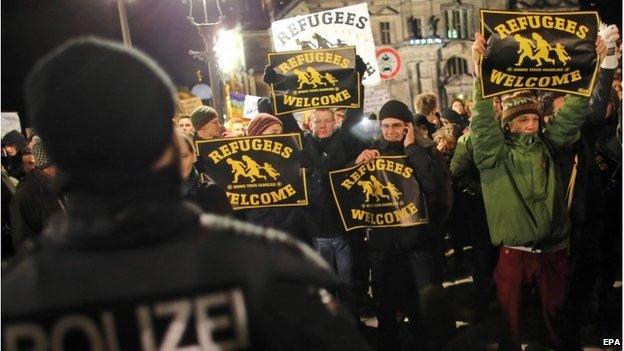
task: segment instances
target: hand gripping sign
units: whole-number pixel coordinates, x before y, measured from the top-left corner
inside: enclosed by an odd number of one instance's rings
[[[405,163],[406,156],[383,156],[375,159],[368,163],[330,172],[330,184],[345,230],[367,227],[406,227],[429,223],[424,194],[420,190],[420,186],[413,174],[414,170]]]
[[[585,96],[590,96],[598,68],[598,62],[595,47],[599,20],[596,12],[563,12],[559,13],[513,12],[481,10],[481,30],[487,41],[487,48],[480,64],[482,75],[481,83],[484,98],[508,92],[520,90],[549,90]]]
[[[360,83],[359,76],[355,70],[355,51],[354,47],[344,48],[285,52],[277,53],[269,53],[269,62],[277,74],[277,81],[271,85],[274,110],[276,115],[319,108],[335,107],[354,108],[360,108]]]
[[[298,155],[301,149],[301,140],[299,134],[286,134],[282,135],[270,135],[258,137],[248,137],[208,140],[196,142],[200,158],[206,165],[205,170],[212,179],[226,190],[226,194],[234,210],[271,207],[298,206],[304,206],[308,204],[307,190],[304,170],[299,166]]]

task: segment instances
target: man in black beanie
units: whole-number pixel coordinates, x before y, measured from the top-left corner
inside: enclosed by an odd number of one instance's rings
[[[429,204],[428,208],[429,224],[407,227],[368,228],[368,246],[370,254],[372,285],[379,324],[379,350],[400,350],[401,346],[396,318],[397,305],[395,292],[402,289],[407,289],[408,302],[406,308],[409,315],[410,326],[419,350],[439,350],[450,337],[454,327],[444,300],[440,274],[436,256],[436,237],[432,217],[437,215],[438,210]],[[423,147],[415,130],[412,113],[404,103],[396,100],[390,100],[383,105],[379,112],[381,135],[371,148],[364,151],[357,157],[355,164],[367,163],[377,156],[407,156],[406,165],[414,169],[414,175],[429,203],[438,196],[442,189],[442,182],[450,177],[444,165],[431,155],[432,146]],[[401,277],[393,278],[401,271]]]
[[[34,249],[13,262],[2,275],[2,343],[7,350],[38,349],[78,350],[152,350],[177,348],[180,343],[197,349],[336,350],[358,350],[367,348],[326,289],[336,287],[336,278],[316,254],[283,233],[200,212],[197,207],[179,200],[180,182],[178,147],[171,121],[174,111],[173,88],[165,73],[150,59],[139,52],[108,41],[87,38],[68,42],[37,63],[26,82],[26,101],[28,114],[45,143],[50,159],[58,165],[62,189],[67,198],[67,217],[51,217]]]

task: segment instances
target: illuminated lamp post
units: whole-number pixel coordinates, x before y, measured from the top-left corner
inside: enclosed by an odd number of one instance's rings
[[[215,0],[218,13],[218,19],[214,22],[210,22],[208,16],[206,0],[201,0],[203,13],[203,22],[196,22],[193,16],[193,0],[189,0],[189,15],[187,18],[193,26],[197,28],[204,42],[204,51],[199,51],[189,50],[189,54],[199,60],[207,63],[210,85],[212,89],[212,106],[217,112],[219,116],[223,116],[223,96],[221,80],[218,75],[218,69],[214,51],[214,47],[216,28],[223,18],[219,2],[219,0]]]

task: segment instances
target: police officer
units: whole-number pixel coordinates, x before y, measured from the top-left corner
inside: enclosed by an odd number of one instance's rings
[[[204,350],[246,349],[263,350],[361,350],[367,347],[334,299],[325,290],[335,288],[337,281],[319,256],[281,232],[263,229],[223,217],[202,213],[195,207],[179,200],[180,181],[178,144],[171,122],[175,107],[171,82],[155,62],[138,52],[104,40],[85,38],[72,41],[55,50],[36,65],[26,84],[27,112],[46,144],[49,154],[61,170],[62,190],[67,198],[67,217],[52,217],[34,249],[17,257],[2,276],[2,342],[4,350],[170,350],[186,347]]]

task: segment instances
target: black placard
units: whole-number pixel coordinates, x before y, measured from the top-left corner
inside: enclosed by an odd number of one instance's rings
[[[365,227],[407,227],[428,223],[425,197],[420,190],[420,185],[413,175],[414,169],[405,163],[406,156],[383,156],[375,159],[368,163],[330,172],[330,181],[332,190],[345,230],[350,230]]]
[[[554,12],[550,13],[497,11],[481,10],[481,30],[487,41],[487,49],[481,61],[482,93],[484,98],[508,92],[520,90],[549,90],[585,96],[590,96],[593,88],[593,84],[598,68],[598,62],[595,46],[599,20],[596,12]]]
[[[256,208],[290,206],[304,206],[308,204],[307,191],[305,179],[305,170],[300,167],[298,160],[298,155],[301,150],[301,139],[299,134],[285,134],[197,141],[196,143],[200,159],[205,163],[203,169],[215,182],[224,188],[234,210]]]
[[[355,48],[351,47],[341,48],[282,52],[276,53],[269,53],[269,62],[277,74],[277,81],[271,85],[274,110],[276,115],[319,108],[337,107],[352,108],[359,108],[361,102],[359,100],[360,78],[355,69]]]

